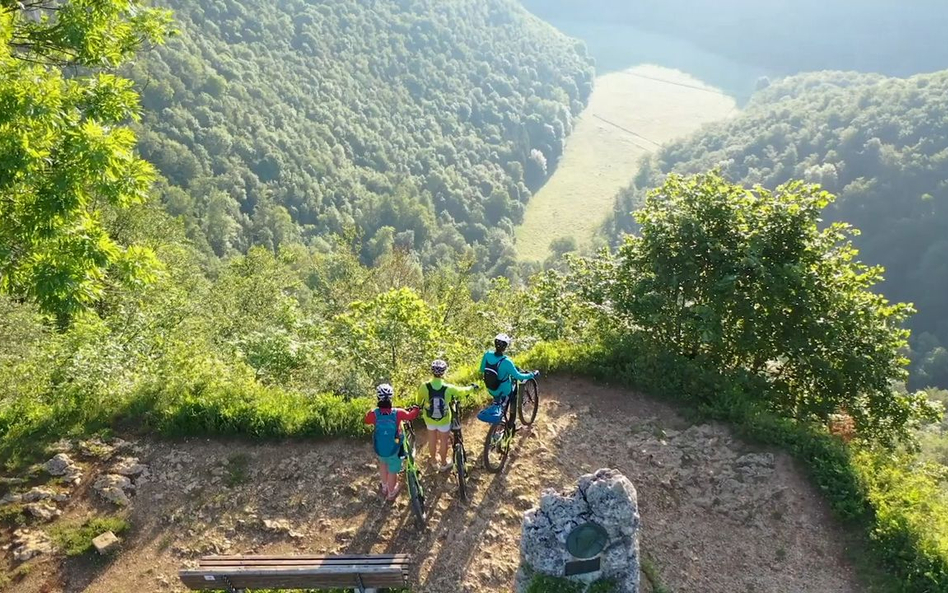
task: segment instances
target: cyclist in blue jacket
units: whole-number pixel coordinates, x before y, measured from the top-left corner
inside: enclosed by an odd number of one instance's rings
[[[511,342],[511,338],[507,334],[501,333],[494,338],[494,350],[485,352],[481,362],[480,368],[487,390],[494,399],[494,403],[504,405],[516,388],[518,382],[528,380],[539,376],[539,371],[525,372],[520,372],[512,360],[504,354]]]

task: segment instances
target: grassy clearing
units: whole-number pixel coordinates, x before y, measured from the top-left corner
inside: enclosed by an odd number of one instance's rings
[[[736,101],[682,72],[656,66],[644,65],[598,77],[589,105],[577,122],[559,166],[549,181],[528,203],[523,224],[517,230],[517,249],[523,260],[543,260],[549,253],[549,245],[554,239],[573,236],[581,247],[589,244],[597,228],[612,209],[615,196],[635,175],[641,157],[656,150],[659,145],[697,130],[703,124],[724,118],[737,112]]]
[[[50,531],[50,536],[57,546],[61,550],[68,556],[79,556],[93,549],[92,539],[105,532],[110,531],[117,535],[126,531],[130,525],[124,518],[116,516],[108,517],[94,517],[80,523],[72,522],[64,523],[54,526]]]

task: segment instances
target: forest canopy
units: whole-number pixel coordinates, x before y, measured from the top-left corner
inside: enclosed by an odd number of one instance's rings
[[[139,132],[141,153],[168,181],[160,187],[167,211],[188,221],[190,236],[219,257],[246,251],[252,244],[273,248],[293,242],[326,247],[320,236],[356,227],[365,239],[362,258],[370,264],[394,244],[420,251],[424,263],[446,261],[473,248],[480,272],[504,275],[515,262],[512,233],[532,192],[545,181],[562,153],[565,139],[592,91],[593,69],[584,47],[528,13],[513,0],[340,0],[314,3],[301,0],[170,0],[181,35],[129,69],[142,88],[145,112]]]
[[[948,226],[948,185],[943,174],[948,162],[948,72],[902,79],[850,73],[826,72],[787,78],[757,93],[741,116],[710,126],[692,138],[670,144],[645,162],[633,184],[618,196],[615,218],[607,223],[613,239],[636,228],[630,213],[643,202],[646,189],[658,186],[669,172],[688,174],[717,168],[729,179],[748,186],[758,184],[769,189],[796,179],[818,184],[840,197],[824,214],[825,222],[846,221],[862,232],[854,241],[864,262],[885,267],[885,280],[878,289],[893,301],[913,302],[918,311],[907,323],[913,331],[913,386],[948,386],[948,314],[948,241],[943,233]]]

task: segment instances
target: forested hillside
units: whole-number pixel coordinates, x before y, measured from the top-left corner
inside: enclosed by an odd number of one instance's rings
[[[272,247],[289,242],[320,243],[320,236],[356,225],[366,238],[363,256],[370,262],[394,243],[417,249],[426,261],[443,261],[474,246],[479,268],[503,275],[512,262],[512,230],[533,190],[542,184],[562,153],[565,139],[591,91],[593,72],[584,48],[526,12],[512,0],[316,0],[170,0],[181,35],[136,64],[129,72],[142,88],[145,113],[139,132],[141,154],[169,180],[162,193],[168,212],[190,220],[190,237],[204,238],[217,256],[245,251],[252,243]]]
[[[948,353],[939,345],[948,345],[948,236],[948,184],[945,173],[948,162],[948,72],[902,79],[848,73],[828,72],[788,78],[758,93],[744,113],[731,121],[711,126],[691,139],[671,144],[647,162],[632,185],[619,196],[614,220],[608,222],[612,235],[632,230],[634,223],[630,213],[643,198],[646,188],[656,187],[668,172],[699,172],[719,167],[728,178],[749,185],[758,184],[771,188],[795,178],[817,183],[840,197],[826,214],[826,220],[849,222],[863,233],[854,240],[864,261],[886,267],[882,292],[893,301],[913,302],[919,312],[908,322],[913,330],[914,384],[948,386]]]
[[[875,72],[898,77],[948,68],[948,46],[942,43],[943,33],[948,27],[948,5],[938,0],[832,0],[729,0],[725,2],[697,0],[522,0],[525,6],[542,17],[558,22],[579,21],[628,24],[641,29],[683,38],[709,51],[785,74],[828,69]]]

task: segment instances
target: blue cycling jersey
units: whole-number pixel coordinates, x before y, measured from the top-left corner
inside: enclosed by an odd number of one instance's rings
[[[528,372],[524,373],[519,372],[516,366],[510,358],[503,355],[499,355],[492,351],[487,351],[483,357],[480,366],[480,372],[483,373],[487,364],[495,365],[503,358],[498,368],[498,374],[499,378],[502,382],[499,388],[495,390],[488,389],[488,391],[495,400],[502,399],[509,396],[513,390],[515,381],[525,381],[533,378],[533,373]]]

